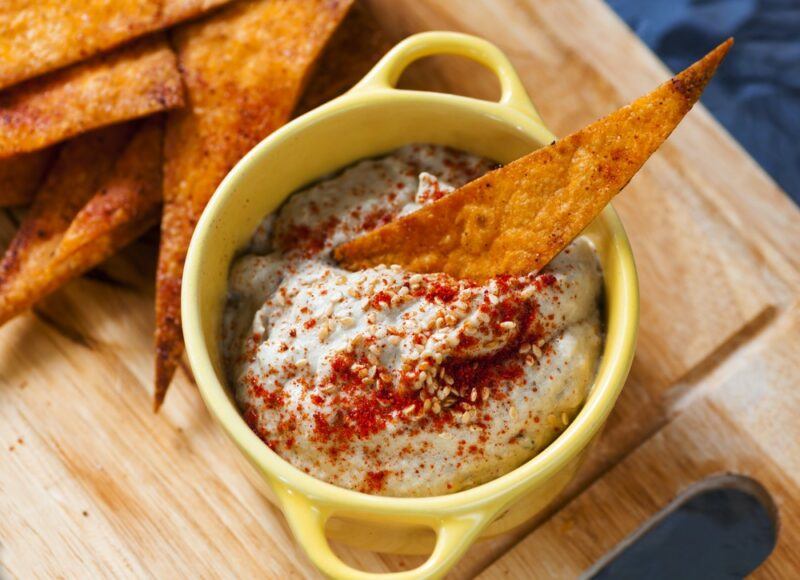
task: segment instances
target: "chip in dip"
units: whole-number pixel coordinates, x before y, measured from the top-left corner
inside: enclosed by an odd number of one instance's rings
[[[281,457],[314,477],[350,489],[390,496],[432,496],[459,491],[499,477],[536,455],[568,425],[584,400],[595,373],[602,343],[599,310],[602,276],[593,247],[580,236],[538,274],[503,276],[479,283],[442,274],[416,274],[391,265],[348,273],[331,259],[331,248],[442,196],[493,168],[490,161],[438,145],[408,145],[380,159],[366,160],[292,195],[276,213],[267,217],[254,235],[249,250],[233,265],[222,333],[227,368],[239,405],[249,426]]]

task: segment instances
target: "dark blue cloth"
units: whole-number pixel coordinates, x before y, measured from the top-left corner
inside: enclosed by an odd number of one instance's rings
[[[704,104],[726,128],[796,202],[800,204],[800,0],[607,0],[611,6],[661,59],[674,71],[682,69],[729,36],[735,37],[735,45],[702,98]]]

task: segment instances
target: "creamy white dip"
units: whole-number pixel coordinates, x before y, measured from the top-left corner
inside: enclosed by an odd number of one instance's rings
[[[381,159],[363,161],[334,176],[294,194],[275,215],[268,216],[255,234],[250,249],[232,268],[223,334],[226,363],[239,405],[250,427],[277,453],[297,467],[322,480],[351,489],[391,496],[430,496],[458,491],[499,477],[533,457],[568,425],[585,399],[595,373],[602,343],[598,309],[603,280],[593,248],[584,237],[576,240],[537,275],[498,278],[482,283],[454,279],[444,274],[414,274],[392,265],[352,273],[338,268],[329,255],[332,247],[445,194],[491,169],[490,161],[435,145],[409,145]]]

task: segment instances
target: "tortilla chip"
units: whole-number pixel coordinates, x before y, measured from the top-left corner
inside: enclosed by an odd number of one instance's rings
[[[189,106],[168,116],[165,146],[164,205],[157,279],[156,310],[156,372],[155,409],[160,406],[177,365],[183,348],[180,315],[180,290],[183,265],[191,236],[201,213],[217,186],[236,162],[256,144],[288,120],[297,103],[310,71],[330,36],[345,15],[353,0],[307,0],[260,0],[237,3],[201,21],[184,25],[174,32],[173,39],[187,88]]]
[[[65,146],[10,246],[0,266],[0,325],[28,308],[69,281],[95,266],[132,241],[157,222],[161,198],[163,118],[157,117],[145,122],[131,138],[131,124],[104,129],[78,138]]]
[[[46,177],[20,227],[10,244],[0,265],[0,322],[4,322],[19,311],[27,307],[31,288],[45,284],[47,267],[71,221],[111,172],[114,159],[130,137],[131,129],[130,125],[117,125],[83,135],[68,143],[61,149],[52,169]]]
[[[0,160],[0,207],[5,207],[28,204],[32,201],[34,194],[49,166],[55,153],[55,148],[48,148],[38,151],[24,154]]]
[[[55,255],[56,260],[79,257],[82,272],[97,264],[142,234],[157,222],[162,201],[162,180],[164,120],[161,116],[146,120],[128,144],[115,164],[113,173],[100,190],[94,195],[73,220]]]
[[[380,264],[398,264],[416,272],[444,272],[460,278],[483,279],[502,274],[521,275],[540,270],[588,225],[629,181],[647,159],[665,140],[697,100],[732,43],[729,39],[705,57],[648,95],[550,146],[538,150],[463,186],[451,194],[411,214],[336,248],[334,255],[347,269],[358,269]]]
[[[324,50],[295,111],[296,116],[309,111],[343,94],[363,78],[374,65],[393,45],[367,7],[362,3],[356,2]]]
[[[95,128],[183,105],[183,88],[174,53],[167,44],[162,34],[144,39],[110,54],[100,56],[75,66],[29,82],[0,93],[0,158],[37,150]]]
[[[209,10],[231,0],[139,0],[135,2],[124,0],[6,0],[0,4],[0,89],[91,57],[143,34],[156,31]]]

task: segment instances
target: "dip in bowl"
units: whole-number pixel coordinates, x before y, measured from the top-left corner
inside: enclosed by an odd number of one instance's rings
[[[274,452],[247,424],[229,382],[221,340],[232,264],[250,247],[253,234],[265,216],[276,211],[294,193],[361,160],[381,157],[412,143],[428,143],[450,147],[505,164],[555,139],[541,122],[508,61],[494,46],[480,39],[453,33],[424,33],[402,41],[348,94],[303,116],[273,134],[250,152],[223,181],[197,225],[187,259],[182,290],[182,317],[188,357],[200,391],[209,410],[248,461],[265,494],[283,511],[295,536],[313,562],[329,576],[361,578],[372,577],[341,562],[328,544],[328,537],[377,551],[399,553],[432,553],[420,568],[400,574],[407,579],[443,576],[477,538],[499,534],[527,520],[545,507],[571,480],[592,440],[599,432],[623,386],[633,357],[638,313],[638,293],[635,269],[628,240],[611,206],[582,234],[595,249],[603,274],[603,308],[600,315],[604,338],[597,368],[582,407],[560,434],[538,454],[509,472],[463,491],[423,497],[394,497],[357,491],[316,478]],[[469,57],[495,70],[503,93],[498,103],[436,93],[392,89],[405,66],[419,58],[441,52]]]
[[[595,252],[586,237],[577,239],[541,272],[523,276],[499,276],[484,282],[458,280],[444,274],[415,274],[392,264],[351,273],[337,266],[330,255],[333,247],[440,198],[491,169],[492,161],[439,145],[410,144],[377,159],[363,160],[292,195],[278,211],[267,216],[256,231],[246,253],[233,263],[222,337],[228,374],[245,419],[264,442],[284,459],[318,479],[361,492],[408,497],[439,495],[467,489],[507,473],[535,455],[565,429],[584,400],[595,373],[601,345],[599,307],[602,279]]]

